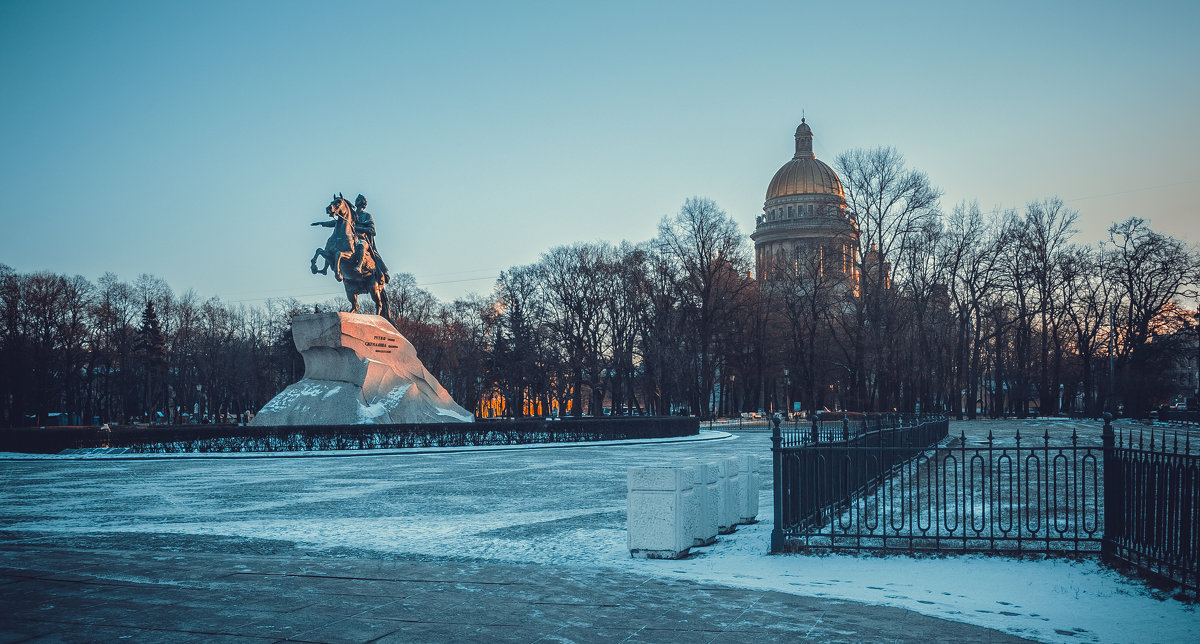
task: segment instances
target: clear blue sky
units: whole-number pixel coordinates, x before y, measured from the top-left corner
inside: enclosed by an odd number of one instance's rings
[[[1110,222],[1137,214],[1172,235],[1200,243],[1197,200],[1200,141],[1200,3],[1004,2],[890,3],[566,2],[18,2],[0,1],[0,186],[9,205],[1,212],[0,261],[20,271],[48,270],[94,278],[109,270],[130,281],[143,271],[163,277],[177,290],[254,304],[273,296],[321,300],[341,293],[333,278],[311,275],[306,264],[328,230],[312,228],[334,192],[367,195],[379,229],[378,246],[394,272],[409,272],[442,299],[491,289],[491,277],[560,243],[649,239],[658,220],[694,194],[713,198],[751,232],[772,173],[793,154],[792,135],[803,110],[814,130],[816,153],[828,162],[847,148],[893,145],[945,191],[944,206],[975,199],[988,211],[1058,194],[1080,212],[1081,240],[1099,240]]]

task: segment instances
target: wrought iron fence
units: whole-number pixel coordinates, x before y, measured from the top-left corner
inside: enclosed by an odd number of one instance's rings
[[[773,426],[771,418],[756,418],[735,417],[723,419],[709,419],[707,429],[721,431],[754,432],[771,432]],[[782,421],[785,426],[802,422],[797,420],[786,419]]]
[[[872,433],[893,430],[898,432],[892,440],[906,441],[910,444],[930,440],[922,436],[921,431],[927,431],[931,422],[945,422],[945,417],[925,417],[915,414],[891,413],[865,413],[843,412],[835,413],[823,412],[815,415],[812,420],[807,433],[789,436],[784,433],[784,446],[788,446],[858,440]]]
[[[775,485],[775,526],[772,538],[772,550],[777,552],[811,545],[797,542],[830,521],[834,515],[852,507],[856,498],[869,493],[907,461],[946,437],[949,425],[945,417],[918,418],[895,415],[843,415],[838,418],[816,418],[807,430],[785,432],[778,428],[772,436]]]
[[[1104,553],[1109,557],[1132,564],[1146,573],[1177,583],[1195,597],[1200,594],[1200,454],[1193,453],[1191,443],[1194,431],[1151,428],[1124,429],[1114,433],[1111,423],[1106,422],[1104,439],[1106,454],[1104,477],[1105,495]]]
[[[807,433],[777,429],[773,435],[775,522],[771,549],[775,552],[811,550],[964,552],[1103,556],[1106,560],[1129,563],[1146,573],[1176,584],[1194,599],[1200,597],[1200,453],[1193,452],[1191,440],[1200,436],[1196,428],[1129,427],[1116,433],[1108,417],[1100,441],[1093,436],[1082,439],[1074,427],[1068,437],[1052,438],[1047,427],[1038,435],[998,439],[990,431],[985,439],[972,441],[964,432],[946,441],[945,425],[898,420],[895,427],[876,428],[868,422],[857,435],[848,419],[841,437],[828,427],[813,425]]]
[[[781,419],[780,427],[785,439],[785,446],[794,446],[824,441],[845,440],[860,436],[866,432],[898,427],[902,423],[913,423],[920,416],[915,414],[886,413],[819,412],[808,418],[794,417]],[[745,432],[772,432],[774,426],[772,418],[751,418],[740,417],[719,421],[709,420],[709,428]]]
[[[799,512],[790,516],[785,501],[780,550],[825,549],[1041,553],[1099,551],[1102,522],[1100,467],[1102,447],[1079,445],[1076,433],[1067,445],[1053,444],[1048,434],[1024,445],[1019,434],[1012,443],[997,442],[990,434],[984,445],[970,445],[962,432],[949,445],[818,444],[782,453],[782,467],[799,469],[810,490],[800,492]],[[848,489],[843,480],[867,480],[866,484]]]

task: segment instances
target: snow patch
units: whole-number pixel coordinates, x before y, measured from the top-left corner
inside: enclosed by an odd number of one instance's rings
[[[436,410],[437,415],[442,416],[449,416],[465,422],[471,422],[474,418],[473,414],[463,414],[450,409],[437,407]]]
[[[407,383],[389,390],[387,396],[368,405],[364,404],[360,401],[358,405],[358,419],[357,424],[368,424],[373,423],[375,419],[388,414],[398,406],[412,386],[412,383]]]

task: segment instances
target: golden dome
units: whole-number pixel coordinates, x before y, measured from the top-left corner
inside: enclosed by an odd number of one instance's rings
[[[773,177],[767,190],[766,199],[792,195],[813,194],[835,195],[844,200],[844,192],[840,180],[832,168],[814,157],[792,159],[782,166]]]
[[[813,133],[803,118],[795,133],[796,153],[792,160],[778,170],[769,185],[766,196],[767,200],[778,197],[795,195],[816,194],[834,195],[844,200],[843,187],[835,172],[829,166],[815,158],[812,143]]]

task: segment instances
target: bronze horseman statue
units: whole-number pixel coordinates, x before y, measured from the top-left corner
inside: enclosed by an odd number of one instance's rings
[[[335,278],[343,283],[347,297],[352,305],[352,313],[358,313],[357,294],[369,293],[376,306],[376,314],[387,317],[390,313],[384,285],[389,281],[388,271],[375,246],[374,239],[376,231],[372,217],[365,209],[367,202],[363,195],[359,194],[353,207],[338,193],[325,211],[332,220],[315,222],[310,225],[328,227],[334,229],[323,248],[317,248],[311,262],[311,272],[325,274],[332,265]],[[325,264],[319,270],[316,263],[318,257],[325,258]]]

